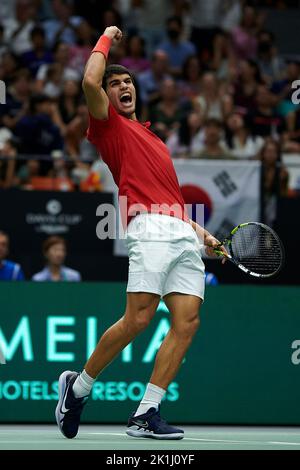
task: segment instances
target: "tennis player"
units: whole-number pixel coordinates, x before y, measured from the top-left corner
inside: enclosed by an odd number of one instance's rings
[[[208,255],[214,256],[213,248],[220,243],[199,225],[189,219],[184,207],[184,203],[170,154],[164,143],[143,124],[136,119],[135,111],[136,95],[133,76],[130,71],[120,65],[111,65],[106,68],[106,62],[111,45],[121,40],[122,32],[115,26],[107,27],[96,45],[86,65],[83,81],[83,87],[90,115],[88,138],[97,148],[110,170],[119,189],[119,196],[126,197],[128,202],[126,216],[129,263],[129,276],[127,290],[127,303],[124,315],[104,333],[81,373],[66,371],[61,374],[59,380],[59,400],[56,409],[56,418],[60,431],[68,438],[74,438],[78,431],[80,416],[96,378],[111,361],[138,335],[148,326],[155,313],[162,296],[171,314],[171,327],[157,354],[152,374],[141,403],[129,418],[126,433],[134,437],[162,439],[183,439],[184,431],[168,424],[160,417],[160,404],[170,383],[177,373],[199,325],[199,310],[204,297],[204,266],[200,251],[202,238]]]

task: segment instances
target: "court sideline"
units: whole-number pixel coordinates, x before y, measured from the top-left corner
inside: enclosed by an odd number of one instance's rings
[[[124,450],[248,450],[300,450],[300,429],[296,427],[277,427],[203,426],[184,426],[185,432],[185,439],[178,441],[160,441],[129,438],[125,433],[125,427],[120,425],[81,425],[77,438],[70,440],[63,438],[55,425],[0,425],[0,450]]]

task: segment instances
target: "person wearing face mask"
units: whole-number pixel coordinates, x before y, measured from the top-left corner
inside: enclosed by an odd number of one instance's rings
[[[182,39],[183,27],[182,19],[178,16],[172,16],[167,19],[166,25],[166,29],[167,39],[159,45],[158,49],[165,51],[169,58],[170,64],[170,71],[176,78],[180,75],[184,63],[188,57],[196,54],[196,47],[192,42]]]

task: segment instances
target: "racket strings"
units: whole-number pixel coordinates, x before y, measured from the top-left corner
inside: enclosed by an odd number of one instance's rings
[[[239,228],[232,238],[231,248],[234,258],[248,269],[251,271],[264,275],[272,273],[278,270],[282,263],[282,252],[279,240],[276,237],[272,231],[260,225],[256,225],[247,225]]]

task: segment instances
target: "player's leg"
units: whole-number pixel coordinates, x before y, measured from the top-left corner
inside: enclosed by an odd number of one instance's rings
[[[124,316],[104,333],[94,351],[84,367],[90,377],[96,378],[103,369],[141,332],[148,326],[154,315],[160,299],[159,295],[148,293],[138,293],[128,292],[126,310]]]
[[[160,348],[157,354],[153,371],[150,382],[163,389],[166,390],[176,375],[182,363],[184,357],[189,347],[200,324],[200,319],[199,314],[202,301],[198,296],[175,293],[171,293],[163,298],[171,314],[171,327]]]
[[[60,430],[66,437],[71,438],[75,437],[78,431],[80,420],[80,416],[94,382],[99,373],[141,332],[146,328],[156,311],[160,298],[158,294],[144,293],[128,293],[126,309],[124,316],[107,330],[100,339],[95,349],[80,375],[76,372],[68,371],[63,372],[59,379],[59,400],[56,409],[56,420]]]
[[[160,348],[157,354],[153,371],[149,383],[142,401],[136,412],[131,416],[128,423],[127,434],[133,437],[150,437],[160,439],[179,439],[183,438],[184,434],[183,430],[167,424],[160,417],[160,403],[169,385],[176,375],[182,363],[184,357],[199,326],[199,311],[202,300],[197,296],[172,293],[163,298],[171,314],[171,327]]]

